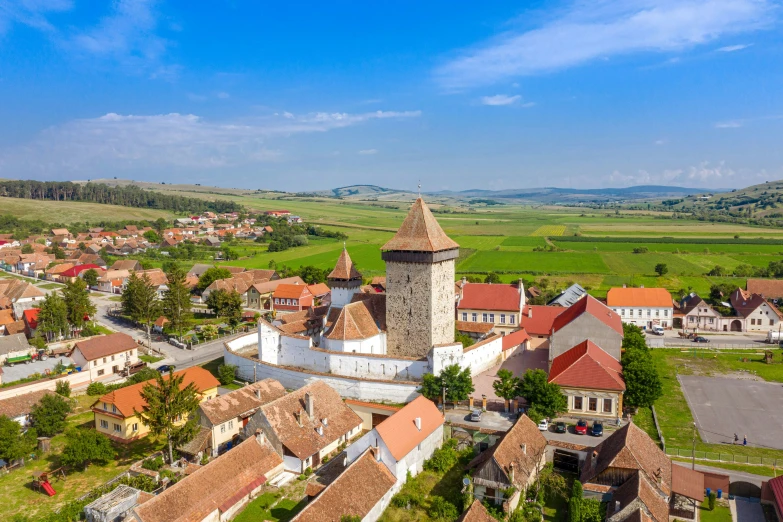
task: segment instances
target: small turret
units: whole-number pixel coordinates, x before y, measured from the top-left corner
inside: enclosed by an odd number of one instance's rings
[[[331,300],[332,307],[340,308],[350,303],[352,298],[359,290],[362,284],[362,276],[355,267],[344,245],[344,248],[337,262],[335,267],[327,277],[327,284],[332,291]]]

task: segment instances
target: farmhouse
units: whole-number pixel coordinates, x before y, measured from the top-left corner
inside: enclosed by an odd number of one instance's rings
[[[660,326],[664,328],[671,328],[673,319],[673,304],[671,295],[665,288],[633,288],[624,287],[620,288],[611,288],[607,294],[607,306],[620,316],[623,322],[635,325],[643,329],[648,329],[654,326]]]
[[[517,285],[469,283],[463,281],[460,290],[457,308],[457,316],[460,321],[475,323],[479,322],[493,324],[496,331],[502,335],[515,331],[519,328],[520,318],[526,299],[523,285],[521,281]]]
[[[38,404],[44,396],[55,393],[49,390],[39,390],[1,400],[0,401],[0,416],[4,416],[19,423],[23,427],[27,427],[30,420],[30,414],[34,406]]]
[[[281,314],[301,311],[305,309],[310,308],[314,305],[314,298],[307,285],[289,284],[279,284],[273,293],[273,309],[277,312]]]
[[[685,329],[705,331],[718,331],[723,330],[727,322],[730,323],[732,319],[723,317],[719,312],[714,309],[696,293],[690,293],[681,300],[679,304],[679,309],[674,312],[675,318],[675,322],[680,321],[680,327]]]
[[[129,335],[122,333],[115,333],[97,337],[76,343],[71,356],[75,364],[85,370],[89,371],[91,381],[103,379],[113,374],[119,373],[126,367],[136,363],[139,359],[137,353],[138,345]]]
[[[766,332],[770,330],[777,329],[782,319],[780,311],[771,303],[759,294],[750,293],[738,288],[731,294],[730,302],[738,318],[732,320],[729,326],[730,331],[747,331]]]

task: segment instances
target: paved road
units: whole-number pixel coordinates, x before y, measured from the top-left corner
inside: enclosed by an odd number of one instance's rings
[[[730,507],[733,520],[737,522],[765,522],[765,516],[761,504],[758,502],[749,502],[749,501],[738,498],[730,501]]]

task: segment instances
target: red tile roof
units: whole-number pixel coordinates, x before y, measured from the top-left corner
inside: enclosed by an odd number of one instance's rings
[[[704,476],[700,471],[693,470],[677,464],[672,463],[672,492],[700,502],[704,500],[705,493]]]
[[[567,325],[572,321],[586,312],[593,316],[623,336],[623,331],[622,322],[619,315],[614,312],[601,302],[589,295],[587,295],[571,306],[567,308],[554,319],[552,327],[554,331],[558,331]]]
[[[97,271],[103,271],[103,269],[97,265],[93,264],[84,264],[82,265],[78,265],[63,271],[60,275],[64,277],[77,277],[81,272],[93,269]]]
[[[664,288],[622,288],[618,287],[609,289],[607,296],[607,306],[659,307],[672,307],[672,298],[670,293]]]
[[[462,297],[459,302],[458,309],[494,310],[507,311],[520,311],[521,298],[520,293],[518,288],[512,285],[504,284],[467,283],[462,286]]]
[[[438,428],[443,425],[445,420],[442,414],[432,401],[422,396],[420,396],[376,426],[377,431],[396,460],[401,460]],[[421,429],[416,428],[416,418],[420,419]]]
[[[307,286],[308,290],[312,295],[317,296],[322,296],[330,293],[331,291],[327,285],[323,283],[316,283],[318,284],[309,285]]]
[[[36,329],[38,325],[37,320],[40,310],[39,308],[34,308],[30,309],[24,310],[23,314],[25,323],[32,329]]]
[[[783,475],[773,478],[768,481],[768,485],[771,489],[778,507],[778,510],[783,511]]]
[[[524,329],[531,335],[541,335],[550,336],[553,323],[556,317],[564,311],[563,307],[555,306],[531,305],[526,305],[523,310],[522,318],[520,322]]]
[[[292,298],[299,299],[311,295],[306,285],[288,284],[279,284],[274,291],[273,297],[278,298]]]
[[[361,279],[361,275],[355,267],[346,249],[344,248],[339,257],[334,269],[332,271],[328,276],[328,279],[345,280]]]
[[[502,338],[502,350],[504,351],[512,348],[518,346],[531,338],[525,330],[526,329],[522,329],[517,331],[507,334]]]
[[[126,351],[130,351],[139,347],[133,338],[126,334],[118,332],[103,336],[96,337],[83,341],[77,342],[73,349],[78,349],[87,361],[92,361],[104,357]]]
[[[591,341],[586,340],[555,358],[550,369],[548,381],[559,385],[593,389],[623,391],[627,388],[621,375],[622,368],[619,362]]]

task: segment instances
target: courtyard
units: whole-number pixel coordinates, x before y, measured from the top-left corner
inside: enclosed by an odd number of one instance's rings
[[[521,377],[529,369],[541,369],[547,372],[548,366],[548,348],[541,347],[531,350],[517,350],[512,356],[498,364],[473,377],[474,390],[472,397],[480,403],[482,395],[486,395],[487,399],[492,400],[498,400],[502,401],[503,399],[496,396],[492,385],[495,381],[497,377],[497,372],[501,369],[505,369],[510,371],[516,376]]]

